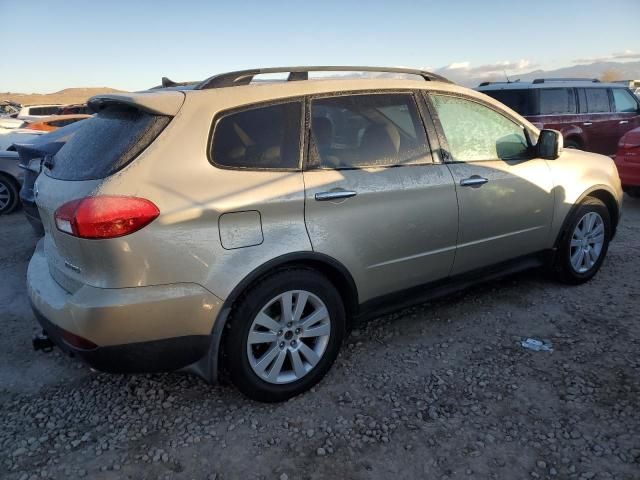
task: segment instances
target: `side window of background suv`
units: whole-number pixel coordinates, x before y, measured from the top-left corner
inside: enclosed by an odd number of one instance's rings
[[[639,107],[638,106],[638,102],[633,98],[632,94],[625,89],[621,88],[614,88],[612,90],[615,108],[615,112],[637,112]]]
[[[601,113],[610,112],[609,96],[606,88],[586,88],[585,93],[588,113]]]
[[[574,89],[572,88],[541,88],[539,91],[539,115],[562,114],[572,114],[576,113],[576,105]]]
[[[210,158],[214,164],[225,167],[255,169],[298,169],[300,164],[300,148],[302,103],[298,101],[265,106],[257,106],[224,115],[215,122]]]
[[[395,166],[431,162],[425,131],[413,95],[401,93],[402,94],[363,94],[314,99],[311,103],[311,142],[310,149],[311,163],[322,168],[359,168],[373,166]]]
[[[432,95],[431,97],[448,143],[451,156],[457,161],[468,162],[503,159],[503,160],[529,158],[529,146],[523,127],[519,125],[497,112],[479,103],[458,97],[445,95]]]

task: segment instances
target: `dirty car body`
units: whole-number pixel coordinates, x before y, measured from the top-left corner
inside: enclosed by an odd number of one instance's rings
[[[562,150],[562,137],[554,131],[541,131],[499,102],[425,72],[417,72],[417,80],[387,78],[308,80],[306,68],[292,68],[287,82],[251,84],[258,71],[236,72],[207,80],[194,89],[97,96],[89,102],[98,113],[45,164],[35,184],[36,200],[45,231],[27,270],[29,294],[38,321],[59,346],[80,356],[99,369],[115,372],[189,368],[213,382],[220,368],[228,369],[235,384],[247,395],[266,401],[284,400],[309,388],[330,368],[353,317],[418,300],[456,285],[502,272],[549,264],[573,284],[588,280],[600,266],[618,220],[622,191],[613,160],[596,154]],[[575,272],[566,269],[574,261]]]

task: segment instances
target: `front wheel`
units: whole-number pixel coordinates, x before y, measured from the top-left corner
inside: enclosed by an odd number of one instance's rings
[[[639,186],[635,186],[633,187],[628,187],[624,188],[625,193],[631,197],[634,198],[640,198],[640,188]]]
[[[321,380],[336,359],[345,333],[345,310],[339,293],[323,275],[311,269],[297,268],[280,271],[264,278],[250,289],[239,301],[233,312],[224,344],[224,363],[232,381],[240,391],[252,399],[269,402],[283,401],[307,390]]]
[[[608,247],[611,236],[611,221],[608,209],[601,200],[588,196],[577,208],[570,219],[568,227],[560,240],[554,266],[558,278],[565,283],[578,284],[588,281],[595,275],[603,263]]]

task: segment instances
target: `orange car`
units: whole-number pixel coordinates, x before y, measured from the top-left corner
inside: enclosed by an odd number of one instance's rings
[[[77,114],[73,115],[58,115],[50,116],[34,122],[30,123],[26,126],[24,128],[43,131],[53,131],[59,128],[91,117],[91,115]]]

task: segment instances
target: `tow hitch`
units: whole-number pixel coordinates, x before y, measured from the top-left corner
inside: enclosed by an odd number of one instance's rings
[[[34,336],[32,340],[32,344],[35,351],[41,350],[48,353],[52,351],[55,345],[53,341],[49,337],[45,331],[43,330],[41,334]]]

